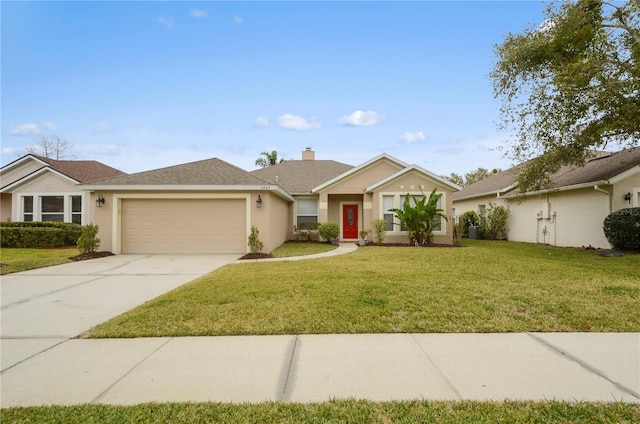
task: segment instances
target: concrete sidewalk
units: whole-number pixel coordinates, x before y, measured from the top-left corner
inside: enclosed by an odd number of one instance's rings
[[[357,244],[350,242],[341,242],[337,248],[330,251],[302,256],[297,256],[277,258],[249,259],[240,259],[231,263],[238,264],[250,262],[266,262],[289,261],[295,261],[322,258],[346,254],[353,252],[358,248]]]
[[[1,407],[53,404],[65,405],[86,403],[129,404],[176,401],[260,402],[270,400],[292,402],[313,402],[349,397],[379,401],[422,399],[445,400],[542,400],[591,401],[640,403],[640,333],[510,333],[506,334],[399,334],[203,337],[84,340],[80,339],[32,339],[33,356],[22,350],[30,348],[23,340],[2,339]]]

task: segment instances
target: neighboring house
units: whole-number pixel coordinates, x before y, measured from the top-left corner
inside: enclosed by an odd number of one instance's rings
[[[564,167],[552,176],[555,189],[529,193],[520,193],[515,182],[520,165],[466,187],[453,195],[454,214],[459,215],[471,210],[477,212],[485,210],[491,202],[498,205],[509,206],[511,213],[508,223],[508,239],[514,241],[549,244],[566,247],[584,247],[611,248],[602,230],[604,218],[612,212],[624,208],[640,206],[640,146],[614,153],[604,152],[594,153],[594,157],[581,167]]]
[[[123,172],[96,161],[74,160],[54,160],[32,154],[28,154],[0,168],[0,220],[25,221],[49,221],[72,222],[82,224],[91,223],[94,204],[91,203],[89,194],[77,185],[93,180],[116,176],[125,175]]]
[[[386,242],[408,242],[407,234],[395,221],[390,209],[400,207],[404,194],[428,194],[435,188],[442,194],[441,207],[451,216],[452,193],[460,187],[415,165],[408,165],[383,153],[358,167],[330,160],[315,160],[315,153],[308,148],[302,155],[302,160],[291,160],[251,172],[246,171],[216,158],[92,182],[81,186],[95,197],[99,195],[106,199],[103,207],[95,211],[94,222],[100,226],[101,249],[119,253],[244,253],[248,251],[247,239],[252,225],[257,227],[267,253],[294,236],[294,226],[305,221],[325,222],[331,220],[339,223],[341,241],[357,240],[359,230],[369,230],[374,219],[385,219],[389,221]],[[434,234],[436,243],[452,243],[452,222],[444,222]]]

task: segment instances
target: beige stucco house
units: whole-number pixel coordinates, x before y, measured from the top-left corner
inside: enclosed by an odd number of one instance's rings
[[[386,154],[380,155],[356,167],[331,160],[316,160],[313,150],[305,149],[300,160],[293,160],[249,172],[216,158],[96,181],[81,185],[94,199],[102,195],[105,203],[94,211],[93,222],[100,226],[101,249],[119,253],[242,253],[248,252],[247,238],[252,226],[257,226],[266,253],[294,236],[294,227],[304,221],[325,222],[331,220],[339,223],[341,241],[358,240],[358,231],[371,229],[372,221],[380,218],[389,221],[386,242],[407,242],[407,235],[398,224],[389,210],[400,205],[404,195],[428,193],[435,189],[442,194],[441,207],[451,214],[453,192],[460,187],[415,165],[408,165]],[[452,243],[452,222],[443,222],[434,239],[436,243]]]
[[[620,209],[640,206],[640,147],[614,153],[599,152],[582,167],[564,167],[551,177],[555,187],[551,190],[521,194],[515,184],[518,166],[466,187],[453,194],[454,215],[460,215],[467,211],[482,211],[491,203],[510,207],[511,215],[508,221],[507,239],[514,241],[549,244],[566,247],[592,246],[598,248],[610,248],[602,228],[604,220],[609,213]]]
[[[124,175],[121,171],[96,161],[80,160],[55,160],[32,154],[28,154],[0,168],[0,221],[57,221],[84,224],[92,222],[94,205],[91,201],[89,193],[78,186],[82,183],[103,178]]]

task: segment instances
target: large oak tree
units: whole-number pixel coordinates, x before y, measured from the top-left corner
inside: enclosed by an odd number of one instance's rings
[[[552,3],[546,11],[546,21],[541,25],[531,27],[520,34],[510,34],[495,49],[497,61],[491,75],[495,97],[501,100],[501,128],[513,130],[513,140],[505,146],[508,153],[517,162],[530,161],[519,179],[520,188],[526,191],[536,190],[550,187],[549,175],[564,165],[583,165],[592,150],[626,147],[638,144],[640,130],[640,0],[610,3],[599,0],[578,0],[568,2]]]

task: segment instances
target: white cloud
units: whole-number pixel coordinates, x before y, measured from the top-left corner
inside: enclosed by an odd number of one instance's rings
[[[3,147],[1,150],[1,154],[5,155],[5,154],[9,155],[24,151],[24,148],[18,149],[19,148],[9,147]]]
[[[372,126],[380,123],[385,118],[376,112],[372,111],[363,111],[357,110],[351,114],[344,116],[338,120],[339,125],[354,126]]]
[[[204,18],[208,16],[208,15],[207,11],[203,10],[200,10],[195,9],[191,10],[190,16],[196,18]]]
[[[265,117],[264,117],[258,116],[260,117],[257,117],[254,124],[254,128],[266,128],[270,126],[270,124],[269,120]]]
[[[12,126],[9,131],[11,135],[23,136],[27,136],[40,135],[56,130],[57,126],[50,122],[47,122],[39,124],[33,123],[29,123],[23,124],[16,126]]]
[[[400,137],[400,142],[406,144],[412,144],[420,142],[425,140],[425,136],[424,133],[419,131],[420,132],[404,132]]]
[[[235,15],[233,19],[235,23],[239,23],[237,24],[243,23],[243,18],[241,16],[237,15]]]
[[[321,123],[314,117],[310,119],[306,119],[299,116],[288,114],[284,114],[278,118],[279,125],[283,128],[295,130],[304,131],[321,127]]]
[[[102,122],[97,124],[93,131],[94,134],[102,134],[111,132],[112,130],[111,126],[107,123],[106,122]]]
[[[157,22],[162,25],[166,26],[167,28],[171,28],[174,26],[174,22],[172,18],[158,17],[157,18]]]

